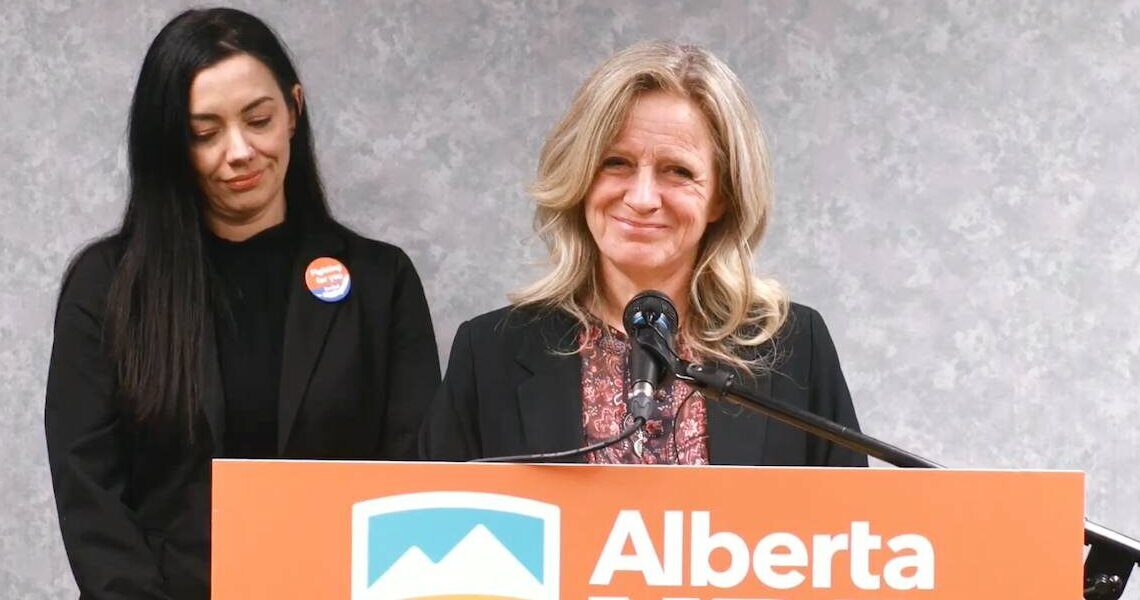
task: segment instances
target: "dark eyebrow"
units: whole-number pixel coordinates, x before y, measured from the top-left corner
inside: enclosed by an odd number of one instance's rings
[[[251,102],[241,109],[241,113],[246,113],[265,103],[273,100],[273,98],[269,96],[263,96]],[[215,121],[220,120],[220,117],[214,114],[205,113],[203,114],[190,114],[190,121]]]

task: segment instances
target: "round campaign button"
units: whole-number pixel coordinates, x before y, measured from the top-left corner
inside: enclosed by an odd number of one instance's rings
[[[343,263],[334,258],[328,257],[319,257],[310,262],[305,272],[305,281],[308,289],[316,298],[325,302],[339,302],[347,296],[351,287],[351,280],[349,272]]]

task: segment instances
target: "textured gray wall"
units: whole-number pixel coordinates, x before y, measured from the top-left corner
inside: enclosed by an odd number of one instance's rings
[[[532,173],[539,144],[589,70],[610,52],[645,37],[679,38],[704,43],[736,69],[768,121],[780,195],[759,268],[784,280],[796,299],[821,309],[831,326],[866,430],[951,466],[1086,470],[1089,516],[1140,536],[1140,402],[1140,136],[1140,3],[1069,0],[1018,2],[849,0],[754,3],[256,2],[243,5],[273,23],[298,57],[317,131],[318,148],[336,214],[359,231],[404,246],[425,280],[443,355],[460,321],[504,303],[504,293],[528,280],[541,253],[530,231],[530,206],[522,190]],[[125,117],[134,80],[148,41],[182,4],[42,0],[7,4],[0,14],[0,281],[0,457],[0,598],[74,598],[55,520],[42,432],[43,393],[55,295],[64,264],[82,243],[114,227],[123,207]]]

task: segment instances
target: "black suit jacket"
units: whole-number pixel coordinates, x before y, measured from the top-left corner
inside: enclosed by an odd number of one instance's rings
[[[115,371],[104,344],[103,325],[107,292],[120,255],[120,245],[113,239],[93,244],[78,257],[63,284],[55,321],[55,336],[48,378],[45,418],[49,457],[62,534],[75,577],[84,600],[208,598],[209,562],[210,459],[221,453],[224,436],[224,398],[213,330],[204,339],[203,409],[193,443],[176,443],[142,432],[121,409],[117,396]],[[304,234],[295,264],[286,317],[279,400],[278,451],[282,458],[410,459],[415,457],[415,444],[422,417],[439,382],[438,356],[428,309],[420,281],[408,257],[396,246],[365,239],[331,223]],[[325,303],[312,296],[304,284],[304,270],[312,258],[334,256],[347,266],[352,278],[351,292],[341,303]]]
[[[463,323],[457,331],[444,380],[425,422],[421,438],[421,455],[427,459],[457,461],[482,457],[554,452],[584,445],[581,405],[581,358],[575,353],[581,327],[566,313],[504,308]],[[858,423],[832,340],[819,313],[805,306],[792,304],[788,321],[774,341],[758,349],[775,358],[775,368],[751,380],[758,392],[796,405],[857,430]],[[806,434],[754,412],[732,405],[710,401],[708,405],[708,437],[710,463],[731,465],[866,466],[866,457]]]

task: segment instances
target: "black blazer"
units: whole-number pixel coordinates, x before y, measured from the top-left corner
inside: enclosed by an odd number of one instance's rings
[[[459,461],[482,457],[543,453],[577,448],[584,444],[581,404],[581,358],[575,353],[581,327],[566,313],[507,308],[464,322],[457,331],[443,384],[438,392],[421,433],[421,457],[436,460]],[[775,369],[753,379],[759,393],[789,402],[857,430],[858,423],[832,340],[819,313],[805,306],[792,304],[789,319],[775,340],[759,349],[776,357]],[[708,409],[709,458],[712,464],[733,465],[866,466],[866,457],[806,434],[738,406],[709,401]]]
[[[174,443],[141,432],[120,408],[116,392],[116,374],[104,345],[103,324],[107,293],[121,250],[113,239],[91,245],[77,259],[64,282],[55,320],[55,336],[48,378],[45,419],[50,464],[62,533],[72,568],[83,600],[204,599],[208,597],[209,553],[210,458],[221,454],[225,426],[222,383],[212,328],[202,343],[205,357],[203,409],[194,443]],[[415,441],[424,413],[439,382],[438,354],[422,285],[408,257],[395,246],[363,238],[331,224],[303,234],[287,309],[279,396],[278,449],[280,457],[308,458],[410,459],[415,457]],[[349,295],[339,303],[325,303],[312,296],[304,284],[304,270],[312,258],[334,256],[348,267],[353,281]]]

